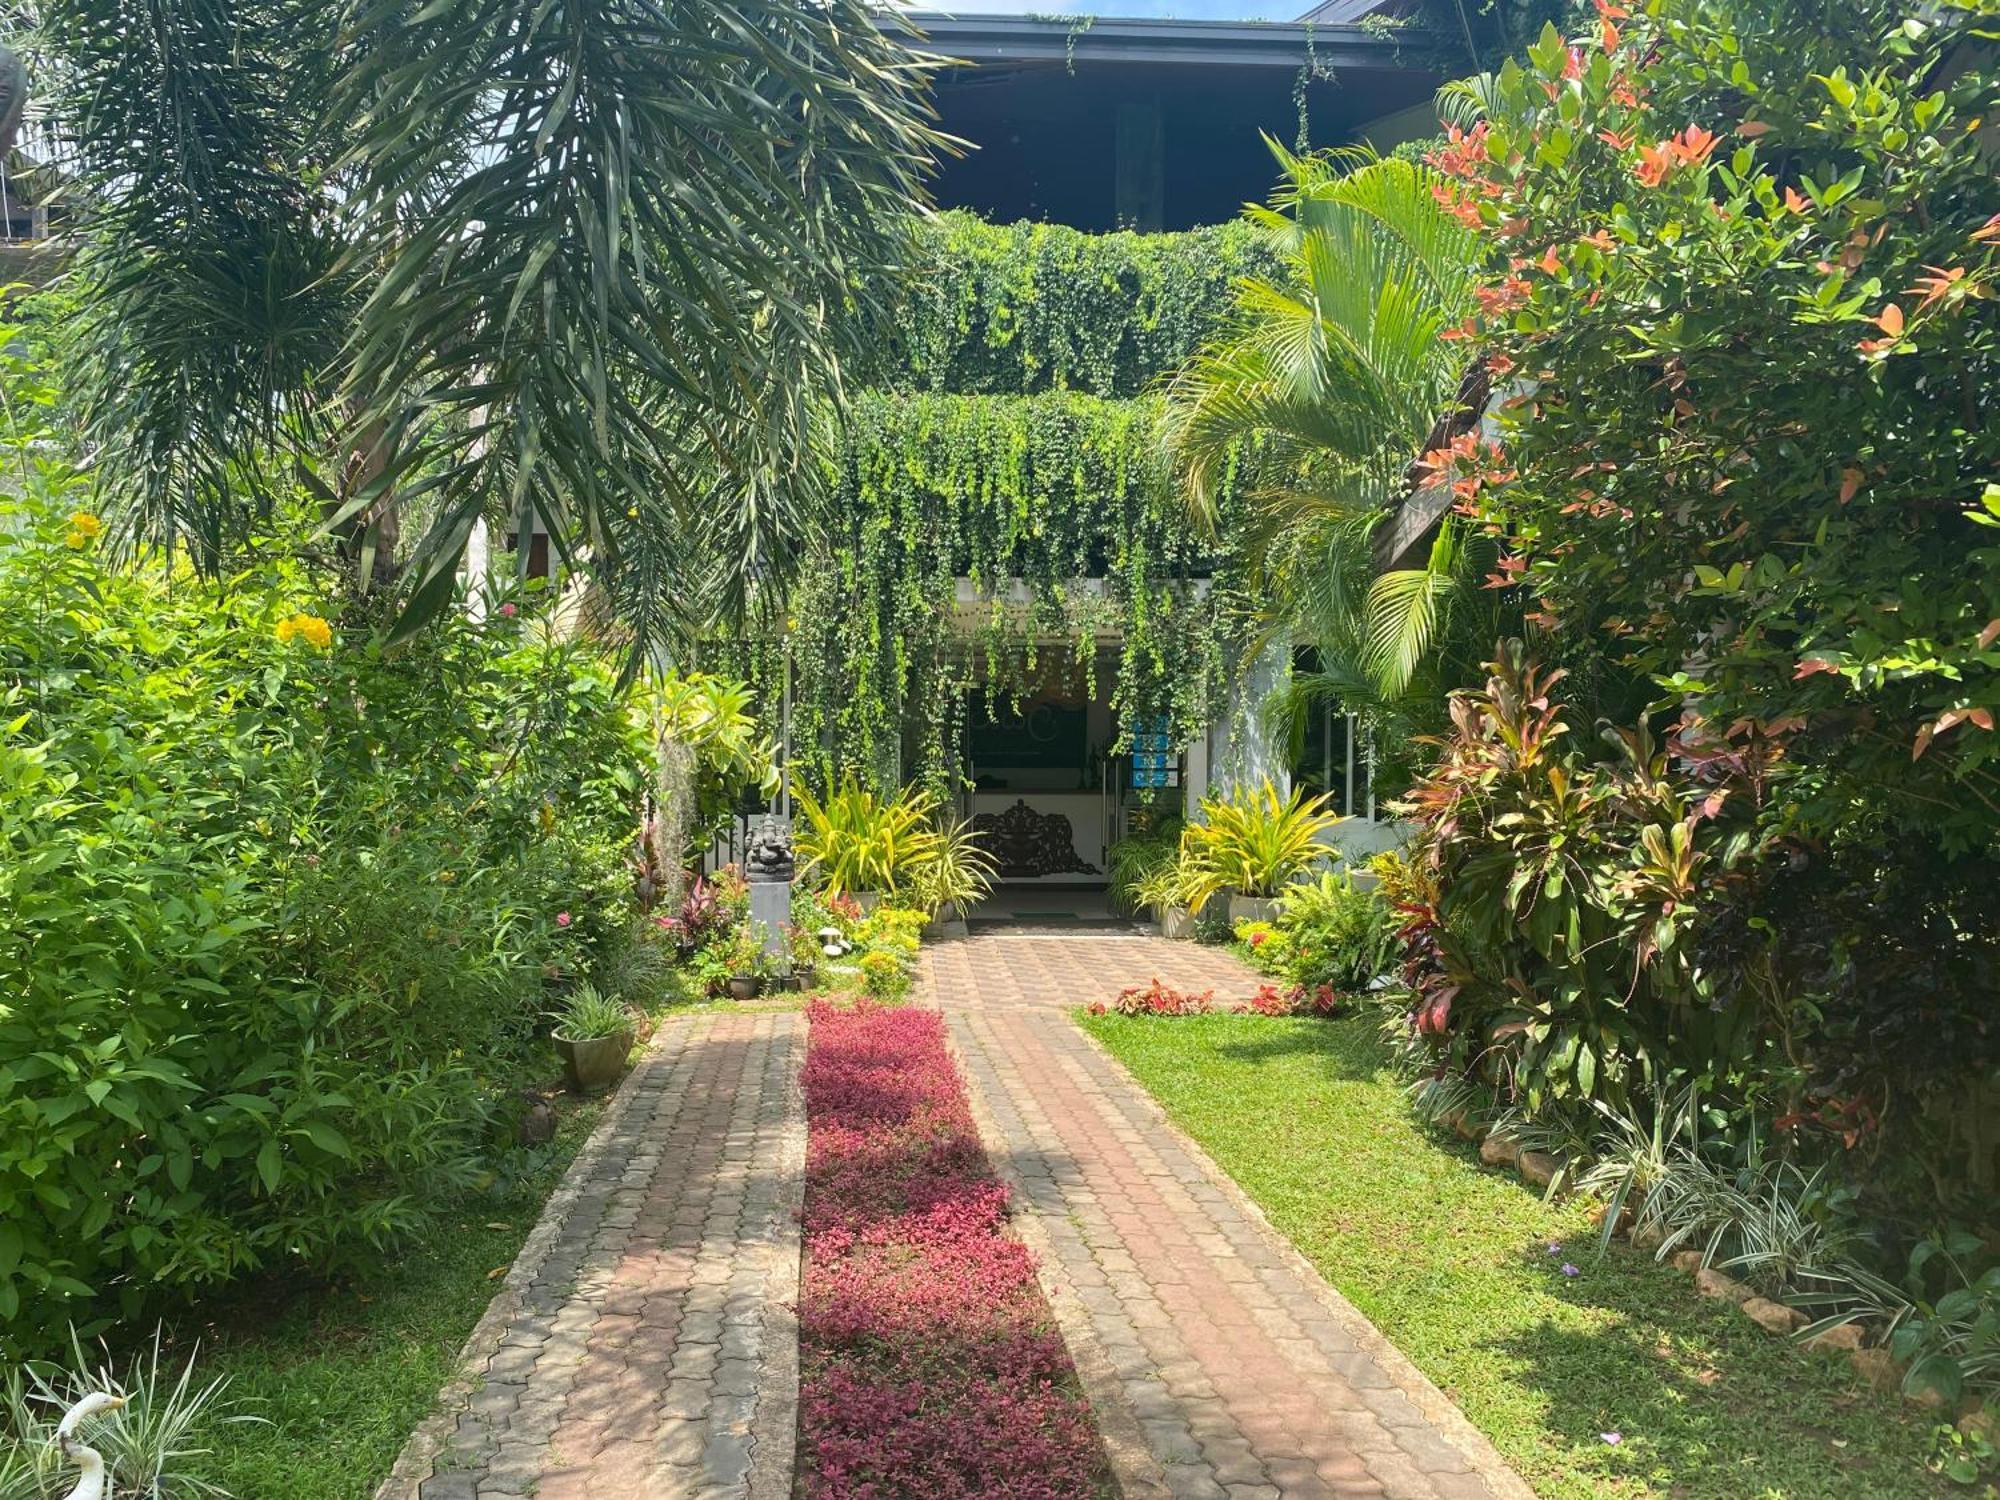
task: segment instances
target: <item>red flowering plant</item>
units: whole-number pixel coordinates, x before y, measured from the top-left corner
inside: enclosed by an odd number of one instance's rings
[[[1567,723],[1641,723],[1673,752],[1660,778],[1696,818],[1678,845],[1668,818],[1643,862],[1666,872],[1694,861],[1700,920],[1675,906],[1672,925],[1693,952],[1635,948],[1594,1004],[1630,993],[1641,1017],[1653,966],[1687,964],[1704,974],[1714,1015],[1785,1031],[1783,1051],[1820,1087],[1900,1122],[1947,1121],[1996,1063],[1990,897],[2000,879],[2000,420],[2000,179],[1978,136],[1999,105],[1986,7],[1966,0],[1598,1],[1590,26],[1571,38],[1553,31],[1486,83],[1433,164],[1450,177],[1440,192],[1490,246],[1489,275],[1462,345],[1496,376],[1499,455],[1481,439],[1430,455],[1455,480],[1462,519],[1505,549],[1489,585],[1528,606],[1530,656],[1566,670]],[[1471,766],[1450,759],[1425,791],[1424,819],[1467,849],[1463,864],[1428,871],[1438,904],[1405,913],[1408,941],[1428,950],[1419,1022],[1456,1032],[1463,1008],[1550,1004],[1547,971],[1524,993],[1508,991],[1554,951],[1588,851],[1524,877],[1502,867],[1524,829],[1457,819],[1475,793]],[[1588,830],[1626,806],[1598,771],[1617,762],[1579,735],[1555,756],[1578,772],[1567,799]],[[1477,953],[1461,881],[1488,860],[1506,951]],[[1649,1027],[1616,1042],[1671,1070],[1713,1049]],[[1751,842],[1747,864],[1702,863],[1732,819]],[[1752,1073],[1734,1083],[1796,1098],[1793,1080]],[[1562,1029],[1525,1014],[1522,1036],[1561,1046]],[[1631,898],[1609,886],[1589,900],[1604,911]],[[1533,881],[1564,879],[1545,900]]]
[[[806,1260],[800,1301],[802,1494],[834,1500],[917,1493],[961,1500],[990,1495],[1040,1500],[1098,1493],[1104,1477],[1098,1439],[1069,1357],[1035,1278],[1034,1256],[1006,1232],[1007,1193],[986,1162],[937,1012],[860,1003],[849,1009],[816,999],[808,1007],[809,1043],[803,1078],[809,1131],[804,1222]]]
[[[1127,987],[1120,992],[1109,1009],[1120,1015],[1173,1017],[1203,1014],[1213,1009],[1214,991],[1186,992],[1166,984],[1155,975],[1147,985]],[[1092,1007],[1098,1013],[1102,1013],[1102,1007]]]

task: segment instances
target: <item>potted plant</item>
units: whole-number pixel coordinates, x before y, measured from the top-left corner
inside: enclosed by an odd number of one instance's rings
[[[913,786],[888,797],[863,788],[851,776],[821,801],[804,787],[794,787],[794,845],[800,872],[813,874],[829,897],[850,896],[865,913],[916,877],[934,858],[939,835],[930,822],[937,800],[929,793]]]
[[[551,1017],[555,1024],[552,1038],[571,1088],[585,1094],[601,1092],[616,1083],[623,1074],[635,1034],[632,1017],[623,1004],[608,997],[586,982],[574,987]]]
[[[1186,876],[1178,860],[1169,859],[1151,868],[1131,883],[1132,893],[1140,905],[1150,911],[1163,936],[1172,939],[1185,939],[1192,936],[1193,920],[1186,898]]]
[[[1283,888],[1328,853],[1319,836],[1343,820],[1327,808],[1327,797],[1307,798],[1299,791],[1282,796],[1268,778],[1256,790],[1202,801],[1202,820],[1184,829],[1181,866],[1187,877],[1185,889],[1190,909],[1197,915],[1215,895],[1227,890],[1229,922],[1273,920]]]
[[[755,999],[761,992],[767,965],[755,932],[746,925],[735,932],[730,944],[726,985],[730,997],[741,1002]]]
[[[924,941],[966,936],[965,913],[991,891],[995,874],[994,859],[966,821],[943,822],[936,829],[936,841],[928,860],[918,869],[910,884],[913,905],[930,915],[922,930]]]

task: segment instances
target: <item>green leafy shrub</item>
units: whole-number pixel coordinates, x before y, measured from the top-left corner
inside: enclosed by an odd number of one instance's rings
[[[1274,922],[1238,922],[1234,930],[1238,951],[1258,970],[1310,991],[1328,988],[1339,994],[1364,990],[1390,967],[1394,956],[1393,925],[1386,902],[1374,892],[1360,888],[1347,871],[1323,871],[1316,879],[1292,884],[1279,899],[1279,914]]]
[[[315,605],[311,578],[283,563],[211,587],[159,562],[105,566],[99,534],[52,471],[37,486],[47,498],[0,519],[0,822],[0,1341],[45,1348],[68,1322],[261,1270],[323,1269],[373,1254],[422,1229],[482,1170],[490,1106],[535,1065],[546,985],[582,976],[630,920],[628,857],[646,781],[648,741],[616,696],[614,674],[584,653],[530,641],[519,617],[449,621],[386,657],[366,616]]]
[[[1865,1186],[1883,1216],[1984,1213],[2000,1187],[2000,963],[1992,896],[2000,877],[2000,421],[2000,175],[1993,171],[1990,124],[1999,99],[1988,5],[1901,0],[1659,0],[1568,40],[1553,28],[1491,78],[1455,91],[1463,125],[1436,155],[1453,212],[1483,235],[1490,254],[1479,314],[1460,329],[1502,397],[1489,428],[1504,453],[1468,436],[1429,457],[1474,523],[1506,550],[1492,582],[1522,602],[1544,659],[1567,670],[1578,723],[1648,721],[1675,750],[1669,779],[1753,830],[1748,863],[1697,872],[1702,905],[1653,913],[1676,954],[1641,945],[1624,973],[1572,974],[1585,992],[1634,996],[1607,1020],[1674,1011],[1688,1021],[1620,1040],[1623,1059],[1701,1071],[1734,1054],[1742,1093],[1768,1086],[1780,1120]],[[1545,980],[1480,957],[1450,919],[1421,931],[1468,962],[1432,994],[1483,1005],[1493,986],[1525,979],[1540,1004]],[[1498,870],[1520,833],[1483,817],[1462,832]],[[1704,812],[1656,864],[1720,855]],[[1560,920],[1576,889],[1551,900],[1519,899],[1530,920]],[[1733,1022],[1767,1045],[1742,1052],[1717,1034]]]

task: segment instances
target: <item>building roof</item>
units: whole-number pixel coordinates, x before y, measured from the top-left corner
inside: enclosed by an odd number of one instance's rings
[[[1370,128],[1430,101],[1446,70],[1432,37],[1411,28],[1391,34],[1350,24],[914,12],[908,17],[927,37],[926,49],[969,65],[942,70],[933,87],[942,127],[977,148],[944,164],[934,186],[940,204],[971,208],[996,220],[1042,219],[1096,232],[1122,226],[1177,229],[1234,218],[1246,200],[1262,200],[1278,172],[1262,137],[1294,145],[1303,131],[1313,146],[1370,138],[1385,149],[1416,130]]]
[[[1178,64],[1205,67],[1271,67],[1293,70],[1312,62],[1329,68],[1403,69],[1412,54],[1424,52],[1426,39],[1420,32],[1390,35],[1343,21],[1319,18],[1291,21],[1229,21],[1097,16],[952,14],[922,10],[909,13],[912,21],[930,37],[935,50],[976,63],[1058,62],[1066,66],[1100,63],[1129,67]],[[1376,8],[1380,0],[1329,0],[1319,11],[1361,14]]]

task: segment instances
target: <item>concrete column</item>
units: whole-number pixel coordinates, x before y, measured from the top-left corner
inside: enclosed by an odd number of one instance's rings
[[[1237,662],[1231,677],[1224,719],[1211,733],[1217,747],[1208,773],[1211,786],[1218,790],[1256,788],[1267,778],[1283,793],[1290,791],[1290,773],[1284,746],[1269,733],[1264,722],[1266,702],[1290,680],[1291,654],[1288,644],[1281,641]]]

